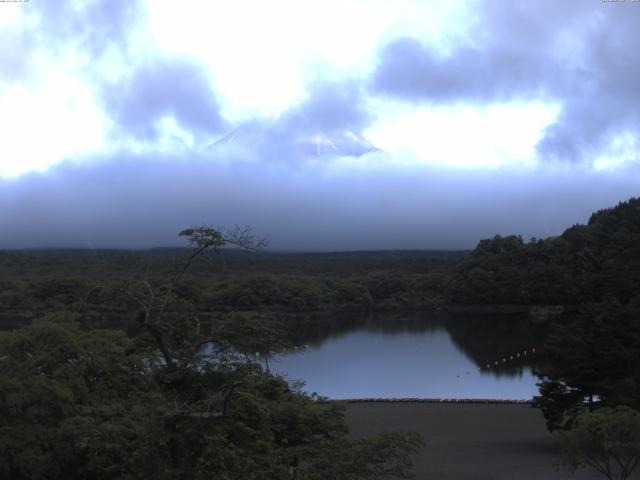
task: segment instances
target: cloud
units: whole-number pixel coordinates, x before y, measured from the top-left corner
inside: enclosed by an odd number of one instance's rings
[[[449,104],[463,102],[481,104],[516,100],[541,99],[559,103],[564,108],[555,123],[550,125],[536,148],[542,158],[577,162],[593,158],[604,151],[617,134],[631,131],[636,135],[640,135],[640,111],[637,107],[640,101],[640,61],[632,46],[640,44],[640,7],[634,3],[617,4],[598,1],[536,2],[517,0],[505,3],[478,1],[477,23],[468,29],[473,33],[466,44],[446,54],[412,37],[395,38],[380,50],[378,64],[370,83],[371,93],[430,104]]]
[[[384,47],[381,53],[380,64],[373,79],[374,91],[388,94],[408,100],[427,100],[434,103],[462,101],[478,101],[483,102],[507,100],[515,96],[535,96],[544,84],[541,77],[545,67],[536,60],[528,60],[519,53],[503,47],[499,47],[489,52],[485,52],[475,47],[465,47],[455,52],[452,56],[444,57],[436,50],[414,38],[401,38],[393,41]]]
[[[86,0],[82,1],[60,0],[59,1],[31,2],[28,7],[30,16],[37,18],[38,28],[30,30],[40,43],[49,49],[65,54],[71,46],[86,51],[93,57],[102,55],[109,46],[116,45],[122,49],[125,45],[134,25],[138,22],[144,13],[144,8],[141,0]]]
[[[99,83],[117,77],[135,55],[129,52],[140,48],[130,42],[144,16],[141,0],[57,0],[45,2],[35,1],[2,6],[2,13],[12,12],[8,23],[0,28],[0,126],[5,138],[0,147],[0,176],[13,176],[35,170],[45,170],[48,166],[88,151],[98,151],[111,146],[106,143],[111,123],[98,104],[97,94]]]
[[[132,158],[130,153],[125,152],[89,165],[60,165],[45,174],[32,174],[19,179],[0,183],[0,203],[2,207],[0,248],[61,246],[86,247],[143,247],[181,245],[176,233],[189,225],[205,223],[216,225],[252,224],[257,234],[270,236],[274,249],[320,250],[437,248],[442,249],[473,248],[479,239],[499,234],[520,234],[524,237],[557,235],[573,223],[586,221],[593,210],[612,205],[637,193],[637,172],[624,171],[608,174],[595,174],[588,170],[540,170],[531,175],[507,170],[463,172],[424,167],[389,168],[383,165],[334,169],[325,164],[307,165],[294,171],[285,164],[216,161],[209,156],[188,152],[182,157],[159,155]]]
[[[331,81],[317,80],[307,85],[307,96],[302,102],[287,109],[275,118],[269,119],[264,118],[244,123],[220,139],[210,151],[219,155],[221,149],[227,152],[234,150],[235,154],[270,163],[281,162],[288,164],[304,164],[308,159],[329,158],[348,156],[359,157],[378,150],[361,133],[373,120],[372,114],[367,108],[364,93],[361,86],[355,80]]]
[[[364,101],[363,91],[356,81],[348,80],[340,82],[316,81],[308,86],[307,91],[308,96],[303,102],[286,113],[285,120],[289,128],[310,132],[317,131],[327,135],[345,130],[359,130],[367,126],[371,120],[370,114],[367,110]]]
[[[35,60],[32,55],[26,54],[34,49],[34,41],[25,31],[13,26],[1,26],[0,31],[0,68],[0,86],[19,81],[29,76],[35,68]]]
[[[172,57],[159,57],[147,60],[133,68],[128,76],[115,82],[105,84],[102,91],[102,100],[105,108],[122,130],[144,140],[156,140],[159,134],[159,121],[166,117],[170,117],[176,121],[179,126],[193,133],[211,134],[222,130],[226,126],[219,112],[220,107],[214,92],[211,79],[205,66],[188,59]]]

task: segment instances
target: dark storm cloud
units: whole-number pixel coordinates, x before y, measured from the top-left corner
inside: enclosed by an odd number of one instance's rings
[[[375,147],[363,137],[362,130],[371,124],[373,117],[366,107],[362,88],[354,81],[331,82],[319,80],[307,85],[307,97],[300,104],[290,107],[275,119],[262,119],[245,123],[221,138],[209,152],[218,156],[221,150],[229,151],[229,147],[239,146],[245,148],[245,154],[255,160],[270,162],[280,162],[293,165],[304,164],[307,159],[316,159],[320,157],[359,156],[376,151]]]
[[[323,250],[434,248],[446,249],[473,248],[479,239],[499,234],[520,234],[524,237],[556,235],[572,224],[586,221],[593,210],[609,206],[638,193],[637,180],[638,172],[598,173],[538,171],[534,174],[519,174],[512,172],[447,171],[430,168],[356,169],[331,173],[321,165],[293,171],[286,165],[237,161],[221,162],[193,153],[188,160],[166,156],[132,159],[128,153],[90,165],[61,165],[44,175],[32,174],[17,180],[0,182],[0,232],[0,248],[58,246],[93,247],[145,247],[181,244],[176,233],[186,226],[204,223],[216,225],[252,224],[258,234],[270,236],[274,249]]]
[[[611,140],[611,136],[626,129],[640,134],[640,61],[636,46],[640,44],[640,4],[632,2],[621,3],[596,0],[572,0],[560,2],[535,2],[518,0],[509,2],[480,1],[476,26],[470,29],[467,41],[447,55],[413,38],[399,38],[382,47],[377,68],[371,82],[372,92],[412,101],[443,104],[464,101],[482,104],[497,101],[543,99],[558,102],[563,109],[559,117],[548,129],[538,145],[538,150],[543,157],[572,161],[582,160],[596,153]]]
[[[102,93],[102,101],[106,110],[124,131],[142,139],[148,140],[157,138],[157,122],[167,116],[173,117],[183,128],[193,132],[212,133],[221,131],[225,124],[219,114],[219,105],[212,87],[212,81],[204,67],[190,60],[176,57],[161,57],[148,60],[132,69],[128,77],[112,84],[105,84]]]

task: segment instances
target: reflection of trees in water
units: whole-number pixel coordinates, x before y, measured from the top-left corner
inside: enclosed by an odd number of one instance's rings
[[[542,363],[541,353],[546,331],[540,326],[532,325],[527,315],[512,316],[508,315],[477,315],[471,316],[466,316],[452,316],[448,322],[446,327],[455,345],[469,357],[484,372],[491,372],[497,375],[522,376],[524,369],[529,368],[537,369]],[[531,353],[532,347],[536,348],[536,354]],[[490,363],[490,369],[485,368]]]
[[[414,314],[405,315],[395,314],[340,314],[298,317],[289,320],[291,334],[294,344],[300,345],[304,344],[319,345],[329,339],[338,338],[356,330],[363,330],[371,332],[380,332],[384,334],[421,333],[445,328],[446,320],[444,315]]]
[[[348,314],[290,319],[291,331],[294,344],[299,345],[308,344],[318,346],[328,339],[341,337],[355,330],[362,330],[392,335],[402,333],[422,333],[446,329],[456,347],[485,372],[500,376],[522,376],[526,368],[538,368],[542,363],[540,356],[545,335],[543,327],[532,325],[527,316],[519,315],[465,315],[412,313],[407,315],[389,314],[380,314],[362,315]],[[537,347],[537,354],[531,355],[531,347]],[[491,369],[486,368],[487,363],[491,363]],[[522,354],[526,349],[527,355]],[[520,359],[516,356],[520,352]],[[499,362],[496,367],[495,361]]]

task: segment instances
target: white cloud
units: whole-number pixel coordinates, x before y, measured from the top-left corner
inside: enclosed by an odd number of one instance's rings
[[[624,166],[636,163],[640,160],[640,140],[635,132],[631,131],[622,131],[612,136],[608,144],[600,154],[595,159],[593,165],[596,170],[600,171],[617,169]]]
[[[556,105],[539,102],[508,103],[477,106],[461,104],[453,106],[413,106],[405,104],[392,104],[387,101],[379,107],[380,119],[365,132],[367,139],[401,161],[441,165],[452,167],[466,167],[491,168],[517,165],[531,168],[538,164],[534,155],[535,147],[545,129],[557,116],[559,109]]]
[[[207,63],[214,76],[216,87],[223,99],[223,113],[229,120],[239,120],[280,111],[303,99],[305,95],[304,85],[316,76],[331,77],[366,73],[372,67],[377,48],[385,36],[396,34],[400,31],[414,33],[419,37],[444,45],[451,33],[461,29],[465,25],[462,14],[464,1],[449,2],[444,6],[412,0],[403,0],[393,3],[380,0],[329,0],[321,3],[301,2],[297,0],[279,0],[268,2],[244,0],[223,3],[194,3],[157,0],[148,2],[150,30],[158,47],[168,51],[188,53]]]
[[[96,106],[90,88],[78,79],[50,67],[37,86],[30,88],[15,84],[6,87],[0,94],[0,130],[2,134],[2,141],[0,147],[0,178],[8,178],[15,177],[27,172],[45,170],[54,163],[88,151],[99,150],[105,146],[104,134],[109,123],[108,119]]]
[[[25,6],[18,3],[13,3],[7,2],[0,10],[0,26],[4,27],[14,25],[16,21],[20,18],[21,14],[21,10],[25,8]]]
[[[85,0],[64,11],[65,28],[44,29],[48,16],[26,14],[29,4],[4,4],[0,10],[1,41],[0,53],[11,53],[26,38],[32,40],[23,55],[0,55],[0,71],[19,72],[20,80],[0,78],[0,127],[4,137],[0,147],[0,178],[15,177],[29,171],[42,171],[66,159],[90,158],[115,150],[137,153],[168,152],[185,156],[216,140],[219,133],[247,121],[267,125],[267,116],[290,118],[288,122],[273,121],[281,129],[264,127],[264,134],[245,135],[237,156],[256,158],[298,156],[298,147],[315,142],[316,151],[336,152],[339,141],[365,139],[388,154],[321,158],[333,169],[370,168],[374,162],[388,169],[414,163],[459,168],[538,167],[536,148],[547,128],[562,115],[560,94],[552,101],[542,100],[534,89],[530,99],[518,101],[520,81],[514,83],[514,94],[501,103],[494,99],[463,98],[458,101],[447,95],[437,106],[412,101],[400,102],[373,96],[369,83],[384,42],[409,37],[439,56],[455,55],[456,47],[480,45],[490,33],[471,31],[485,5],[481,0],[440,2],[413,0],[328,0],[318,3],[295,0],[212,2],[147,0],[143,9],[120,7],[112,12],[109,0]],[[175,102],[183,107],[195,96],[189,80],[198,71],[207,80],[206,89],[216,107],[217,128],[200,135],[186,122],[178,122],[173,102],[157,116],[137,114],[143,127],[155,121],[158,135],[146,140],[135,139],[114,113],[128,108],[110,109],[119,100],[148,114],[151,110],[143,101],[136,107],[139,91],[134,88],[131,99],[124,96],[126,81],[142,65],[160,63],[168,58],[181,59],[193,67],[170,78],[154,73],[149,77],[167,79],[159,98],[166,98],[165,91],[180,91]],[[328,108],[336,94],[331,92],[313,103],[310,125],[324,115],[334,128],[319,129],[309,139],[300,116],[290,115],[314,98],[313,85],[325,82],[353,86],[358,95],[344,95],[347,106],[361,101],[367,104],[357,122],[343,122],[350,114],[349,107]],[[591,50],[580,39],[583,31],[593,26],[572,25],[554,41],[553,59],[578,71],[586,65]],[[636,161],[637,141],[631,132],[620,134],[593,160],[595,169],[612,169]],[[92,36],[87,19],[112,19],[112,26]],[[99,95],[106,83],[114,88],[107,104]],[[522,64],[506,62],[507,67],[522,75]],[[417,73],[414,80],[420,84],[428,73]],[[602,14],[591,19],[596,23],[604,21]],[[162,103],[151,96],[150,106]],[[391,76],[401,78],[393,68]],[[149,84],[142,81],[142,93]]]

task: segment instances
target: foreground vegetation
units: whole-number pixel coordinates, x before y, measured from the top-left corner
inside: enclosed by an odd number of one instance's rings
[[[247,353],[275,351],[291,345],[299,329],[318,317],[341,318],[336,312],[365,312],[394,310],[527,312],[545,331],[544,363],[536,366],[540,379],[540,404],[550,430],[564,430],[582,436],[597,409],[612,420],[619,407],[640,410],[640,198],[592,214],[587,225],[575,225],[557,237],[525,242],[518,235],[481,240],[473,252],[371,252],[300,254],[245,252],[257,244],[244,229],[225,235],[217,229],[196,228],[183,231],[193,249],[165,249],[146,251],[0,251],[0,328],[10,331],[0,336],[0,479],[45,478],[263,478],[403,478],[410,474],[410,454],[421,444],[416,435],[398,433],[356,442],[346,435],[342,406],[309,396],[251,360]],[[459,324],[451,331],[455,341],[478,337],[474,329]],[[241,248],[216,256],[217,249],[230,245]],[[567,435],[567,445],[583,445]],[[469,346],[472,359],[483,357]],[[570,463],[578,466],[574,449]]]
[[[610,408],[602,408],[597,410],[584,412],[578,417],[572,429],[568,431],[557,432],[556,435],[562,446],[561,456],[558,465],[567,469],[572,472],[584,467],[592,468],[610,480],[625,480],[630,478],[640,462],[640,412],[626,407],[622,406],[614,409]]]
[[[38,321],[29,328],[4,335],[1,341],[3,358],[0,364],[0,479],[188,479],[211,478],[236,479],[263,479],[288,478],[295,468],[296,478],[380,479],[410,477],[409,455],[421,444],[420,437],[407,433],[391,433],[368,439],[350,440],[343,419],[344,407],[336,403],[323,403],[309,397],[282,379],[265,373],[260,367],[225,349],[212,353],[199,355],[187,346],[186,339],[171,349],[177,361],[173,368],[153,358],[153,353],[118,331],[82,330],[72,317],[60,313]]]
[[[128,336],[120,330],[84,329],[81,315],[68,312],[49,313],[29,327],[0,335],[0,479],[197,479],[202,478],[241,479],[305,478],[368,479],[410,478],[411,469],[410,455],[423,443],[418,434],[396,432],[357,441],[347,436],[342,405],[306,395],[299,387],[269,373],[242,353],[243,347],[266,341],[278,341],[277,330],[266,321],[241,324],[245,319],[236,318],[232,325],[204,323],[189,309],[186,300],[175,292],[192,261],[204,251],[230,243],[249,248],[253,243],[249,236],[225,236],[210,227],[182,231],[194,244],[193,252],[168,281],[159,282],[148,279],[120,290],[121,295],[137,305],[137,330]]]

